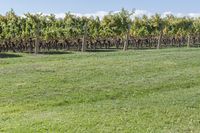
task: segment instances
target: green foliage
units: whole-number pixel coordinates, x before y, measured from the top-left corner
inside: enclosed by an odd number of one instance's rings
[[[0,15],[0,37],[1,41],[5,39],[15,39],[40,38],[43,40],[47,40],[58,39],[62,40],[68,38],[80,38],[87,31],[88,36],[93,39],[100,38],[119,37],[123,37],[127,32],[130,28],[130,34],[137,37],[158,36],[162,32],[167,36],[181,36],[193,33],[194,34],[200,34],[200,21],[198,17],[197,19],[184,17],[182,18],[178,18],[172,15],[169,15],[163,19],[158,13],[150,17],[144,16],[140,18],[138,17],[131,19],[134,12],[130,12],[124,9],[119,12],[111,12],[100,20],[100,18],[88,17],[79,17],[72,14],[70,12],[66,13],[64,19],[57,19],[54,14],[47,15],[39,14],[32,14],[28,13],[24,15],[24,17],[17,16],[13,10],[6,13],[6,15]],[[87,29],[84,28],[86,25]]]
[[[131,24],[132,23],[131,18],[130,18],[133,13],[131,13],[123,9],[119,12],[118,13],[114,13],[110,12],[108,15],[104,16],[104,17],[101,23],[101,32],[103,37],[107,37],[122,36],[128,31]]]
[[[152,31],[153,33],[152,28],[151,24],[150,26],[150,21],[147,16],[144,15],[142,18],[143,19],[141,19],[137,17],[135,17],[135,18],[132,25],[131,32],[132,36],[135,36],[142,37],[151,35]]]

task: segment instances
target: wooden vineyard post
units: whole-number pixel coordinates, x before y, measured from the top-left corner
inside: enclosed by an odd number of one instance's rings
[[[35,44],[35,54],[38,54],[39,50],[39,27],[37,23],[36,35]]]
[[[161,43],[162,43],[163,31],[161,30],[158,40],[157,49],[160,49]]]
[[[82,40],[82,46],[81,51],[84,52],[86,51],[86,44],[87,30],[87,25],[84,25],[83,30],[84,28],[84,32]]]
[[[128,25],[128,30],[126,34],[124,45],[123,51],[126,51],[128,48],[129,39],[130,33],[130,25]]]
[[[188,37],[187,46],[188,49],[190,46],[190,35],[188,33]]]
[[[36,37],[35,44],[35,54],[38,54],[39,50],[39,41],[38,37]]]

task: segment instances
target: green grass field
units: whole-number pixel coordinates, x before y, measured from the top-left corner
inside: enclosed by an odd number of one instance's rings
[[[134,132],[138,133],[155,132],[161,133],[190,132],[194,132],[198,133],[200,130],[200,49],[190,49],[182,48],[180,49],[148,50],[140,50],[124,52],[120,51],[114,52],[78,53],[76,52],[39,55],[21,54],[15,54],[11,53],[5,54],[0,54],[0,132],[26,133],[29,132],[50,132],[54,133],[59,132],[89,132],[93,133],[104,132]]]

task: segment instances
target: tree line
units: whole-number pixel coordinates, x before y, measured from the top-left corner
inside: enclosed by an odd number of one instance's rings
[[[16,13],[12,10],[8,12],[4,15],[0,15],[0,52],[5,52],[9,51],[18,52],[36,52],[47,51],[53,49],[75,50],[82,51],[97,49],[106,49],[113,48],[126,50],[129,48],[157,48],[166,47],[199,46],[200,42],[200,18],[178,17],[171,15],[167,15],[165,18],[158,14],[149,17],[145,15],[138,17],[132,18],[134,12],[130,12],[124,9],[119,12],[115,13],[111,12],[107,15],[106,15],[101,19],[98,17],[82,17],[71,14],[70,12],[66,13],[64,18],[58,18],[53,14],[47,15],[26,13],[24,17],[16,15]]]

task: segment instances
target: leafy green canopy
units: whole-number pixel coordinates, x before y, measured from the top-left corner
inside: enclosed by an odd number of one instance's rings
[[[133,18],[134,12],[130,12],[124,9],[119,12],[115,13],[111,12],[107,15],[106,15],[101,19],[98,17],[82,17],[76,16],[70,13],[71,12],[66,13],[64,18],[57,19],[54,14],[47,15],[39,14],[32,14],[28,13],[23,16],[25,17],[17,16],[13,10],[9,11],[4,15],[0,15],[0,37],[1,41],[9,39],[22,39],[35,38],[37,37],[43,40],[61,39],[62,40],[68,38],[79,38],[87,31],[88,36],[93,39],[101,38],[118,37],[123,37],[127,32],[130,28],[130,35],[137,37],[158,36],[162,30],[164,35],[171,36],[180,36],[190,34],[200,34],[200,18],[189,18],[185,17],[181,18],[178,18],[172,15],[169,15],[163,19],[158,13],[150,17],[145,16],[141,17],[137,17]]]

